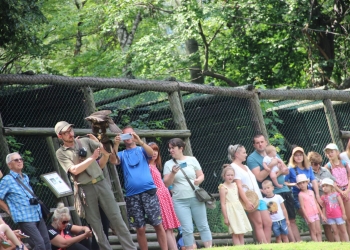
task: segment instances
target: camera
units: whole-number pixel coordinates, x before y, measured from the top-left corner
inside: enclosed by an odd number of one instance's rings
[[[132,137],[131,133],[127,133],[125,134],[121,134],[120,136],[121,140],[128,140],[132,138]]]
[[[39,204],[38,199],[33,197],[34,198],[31,198],[29,199],[30,205],[38,205]]]
[[[78,153],[79,157],[85,158],[87,155],[87,151],[85,147],[83,147],[79,149]]]

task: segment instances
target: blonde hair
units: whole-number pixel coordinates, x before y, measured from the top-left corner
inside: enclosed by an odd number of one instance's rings
[[[64,218],[71,218],[69,208],[64,206],[64,204],[60,202],[61,203],[58,203],[57,207],[54,212],[52,217],[52,221],[54,225],[54,226],[57,230],[58,222]]]
[[[234,171],[233,172],[235,176],[235,172],[234,170],[230,164],[224,164],[222,167],[222,171],[221,176],[223,180],[224,178],[224,177],[226,173],[226,172],[230,171]]]
[[[294,154],[292,154],[289,160],[289,161],[288,165],[293,168],[295,168],[297,166],[295,162],[294,163],[294,158],[295,153],[299,152],[303,153],[303,159],[302,166],[299,166],[305,168],[305,169],[309,169],[310,165],[310,163],[305,153],[299,150],[298,150],[294,152]]]
[[[268,180],[266,180],[262,182],[262,187],[267,186],[272,186],[273,187],[272,181]]]
[[[232,161],[235,159],[235,156],[234,156],[237,151],[238,153],[238,151],[240,147],[244,147],[244,146],[240,144],[235,144],[237,145],[229,145],[228,150],[228,158],[231,162]]]
[[[265,150],[266,154],[270,154],[274,149],[276,152],[276,148],[272,145],[268,145]]]
[[[325,184],[326,185],[331,187],[331,193],[337,192],[336,191],[336,190],[334,186],[333,185]],[[320,186],[323,187],[323,185]]]

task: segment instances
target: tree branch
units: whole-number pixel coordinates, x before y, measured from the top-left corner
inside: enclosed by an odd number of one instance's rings
[[[218,79],[225,81],[228,85],[232,87],[236,87],[239,86],[239,85],[228,78],[220,74],[210,71],[202,71],[202,73],[203,75],[212,77]]]
[[[221,25],[216,31],[214,34],[214,35],[208,43],[209,46],[211,43],[215,38],[223,26],[223,24],[221,24]]]
[[[205,37],[202,26],[200,20],[198,23],[199,31],[199,35],[201,36],[204,46],[205,60],[203,69],[204,71],[208,71],[209,52],[209,45],[206,39],[206,35]]]
[[[132,44],[134,37],[135,34],[138,26],[142,19],[141,14],[141,12],[139,11],[136,16],[134,21],[133,26],[130,33],[129,33],[128,37],[126,41],[126,44],[124,44],[125,47],[129,47]]]

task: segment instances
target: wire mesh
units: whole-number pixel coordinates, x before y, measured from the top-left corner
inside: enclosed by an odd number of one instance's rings
[[[224,163],[229,163],[227,156],[227,149],[230,144],[241,144],[245,146],[248,154],[253,152],[252,138],[258,131],[254,128],[250,99],[211,94],[181,92],[184,108],[184,114],[187,126],[191,133],[190,139],[193,153],[201,165],[205,176],[205,180],[202,186],[211,193],[218,193],[218,185],[222,182],[221,175],[221,168]],[[4,127],[8,128],[15,127],[28,128],[43,127],[54,128],[57,121],[64,120],[74,124],[76,128],[89,128],[90,124],[83,119],[89,114],[88,106],[90,101],[86,94],[87,85],[80,84],[78,79],[68,80],[51,86],[49,81],[36,86],[21,80],[21,84],[12,85],[0,84],[0,111]],[[149,81],[149,91],[129,90],[104,86],[96,88],[97,82],[93,82],[93,107],[99,110],[108,109],[112,111],[111,117],[120,128],[130,124],[136,129],[161,129],[172,130],[176,129],[169,103],[167,93],[154,91],[158,81]],[[283,159],[287,162],[291,153],[291,146],[295,144],[303,147],[306,152],[313,150],[322,154],[323,147],[332,140],[326,118],[321,101],[297,101],[291,100],[275,102],[267,100],[260,101],[272,103],[273,109],[263,111],[266,119],[270,119],[268,130],[271,137],[278,133],[284,138],[282,152]],[[9,144],[9,152],[18,151],[31,157],[25,164],[25,171],[29,174],[36,194],[50,207],[55,207],[57,200],[53,194],[43,183],[40,179],[41,174],[55,171],[50,156],[45,136],[31,135],[23,135],[7,136]],[[213,232],[228,232],[222,219],[219,201],[215,210],[208,211],[208,221]],[[349,103],[333,105],[338,121],[340,130],[349,130]],[[170,159],[167,142],[171,138],[165,137],[147,137],[147,142],[156,141],[160,146],[163,163]],[[2,153],[0,157],[3,165],[2,171],[7,174],[8,170],[4,163],[6,154]],[[120,182],[123,188],[124,182],[121,170],[117,166]],[[0,147],[1,152],[8,152],[2,143]]]

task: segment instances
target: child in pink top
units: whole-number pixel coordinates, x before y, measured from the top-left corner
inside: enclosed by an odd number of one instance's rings
[[[326,221],[326,219],[321,210],[316,200],[315,195],[312,190],[308,190],[308,185],[309,181],[305,174],[298,174],[296,178],[297,185],[300,190],[300,192],[298,196],[301,209],[302,209],[305,219],[308,224],[310,235],[313,241],[317,241],[322,242],[322,235],[320,223],[319,215],[321,215],[323,220]]]
[[[345,242],[349,241],[349,239],[345,225],[345,220],[347,219],[343,202],[340,194],[335,191],[333,179],[332,181],[329,177],[322,180],[322,187],[324,194],[320,197],[324,203],[323,213],[327,219],[327,224],[331,225],[335,241],[340,241],[340,239]]]
[[[329,169],[331,173],[335,178],[335,183],[334,188],[342,197],[345,209],[345,213],[347,218],[346,222],[347,232],[350,236],[350,187],[349,183],[350,177],[350,167],[347,163],[340,160],[340,153],[338,148],[336,144],[330,143],[325,147],[324,151],[329,161],[325,166]]]

